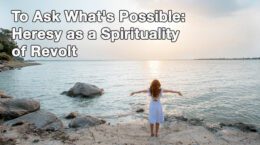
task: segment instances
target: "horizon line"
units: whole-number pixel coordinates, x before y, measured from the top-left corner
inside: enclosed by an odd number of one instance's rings
[[[175,61],[192,60],[260,60],[260,57],[225,57],[219,58],[221,57],[218,57],[214,58],[191,58],[183,59],[185,58],[181,59],[25,59],[25,61]]]

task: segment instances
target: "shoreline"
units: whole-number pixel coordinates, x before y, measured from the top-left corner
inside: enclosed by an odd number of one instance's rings
[[[0,72],[6,71],[9,70],[19,69],[23,67],[31,66],[35,65],[39,65],[41,64],[34,61],[2,61],[0,64]]]
[[[30,99],[16,99],[2,92],[0,95],[0,111],[3,118],[0,123],[0,144],[3,145],[28,144],[26,145],[35,144],[76,145],[93,144],[142,144],[152,144],[156,145],[163,144],[191,145],[195,144],[230,145],[242,145],[246,144],[251,145],[258,145],[260,142],[260,129],[252,125],[240,123],[221,123],[217,125],[208,124],[202,120],[194,118],[189,119],[182,116],[168,115],[166,114],[164,123],[160,125],[159,137],[150,137],[150,130],[148,121],[145,119],[124,123],[119,123],[113,124],[95,116],[89,116],[86,114],[79,114],[75,112],[71,112],[68,116],[58,117],[52,113],[40,108],[40,102]],[[17,114],[19,116],[12,116]]]
[[[243,144],[258,145],[260,141],[260,134],[253,132],[244,132],[234,128],[225,127],[220,130],[216,131],[212,131],[202,126],[193,125],[187,122],[179,120],[174,120],[170,121],[166,121],[163,125],[162,123],[159,133],[159,137],[150,137],[149,125],[146,121],[138,122],[122,123],[114,125],[111,125],[108,123],[91,127],[80,128],[78,129],[68,128],[64,128],[64,130],[52,132],[43,131],[39,132],[32,130],[28,124],[26,124],[19,126],[10,127],[4,126],[0,127],[1,133],[5,129],[4,137],[9,139],[8,143],[12,143],[12,141],[19,144],[58,144],[74,145],[93,144],[138,144],[172,144],[183,145],[193,144],[232,145],[241,145]]]

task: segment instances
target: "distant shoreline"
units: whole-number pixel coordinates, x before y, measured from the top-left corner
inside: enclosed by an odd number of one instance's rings
[[[260,60],[260,57],[246,57],[242,58],[204,58],[188,59],[163,59],[159,60],[155,59],[156,60],[148,59],[139,59],[135,60],[129,59],[130,60],[118,59],[88,59],[90,60],[86,59],[67,59],[69,60],[61,59],[51,59],[47,60],[49,59],[43,60],[45,59],[29,60],[32,61],[181,61],[198,60]]]
[[[34,61],[4,61],[0,63],[0,72],[6,71],[9,70],[18,69],[23,67],[36,65],[40,65],[41,64]]]
[[[253,57],[251,58],[249,57],[245,58],[207,58],[193,59],[196,60],[260,60],[260,57]]]

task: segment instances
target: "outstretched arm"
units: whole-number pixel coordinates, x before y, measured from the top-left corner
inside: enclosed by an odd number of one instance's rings
[[[178,91],[171,90],[163,89],[163,93],[175,93],[181,96],[182,96],[182,93]]]
[[[130,94],[131,96],[135,94],[142,93],[148,93],[148,91],[146,90],[141,90],[139,91],[133,92]]]

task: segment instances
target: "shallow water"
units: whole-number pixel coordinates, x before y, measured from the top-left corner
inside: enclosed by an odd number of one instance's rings
[[[98,116],[113,122],[126,122],[146,118],[147,112],[143,114],[134,114],[136,108],[145,108],[146,112],[149,104],[149,99],[146,94],[142,94],[133,96],[128,95],[133,91],[148,88],[151,80],[157,77],[161,82],[163,88],[178,90],[182,92],[184,96],[180,97],[174,94],[165,94],[161,100],[166,114],[184,115],[189,118],[200,118],[209,123],[228,122],[240,122],[252,124],[260,127],[260,61],[256,60],[189,60],[185,61],[40,61],[41,65],[27,67],[17,70],[6,71],[0,73],[0,90],[4,91],[8,94],[17,98],[32,98],[41,102],[41,108],[52,112],[59,116],[63,116],[71,111]],[[73,98],[62,95],[60,93],[72,87],[77,82],[84,82],[94,84],[105,89],[105,95],[91,99]]]

